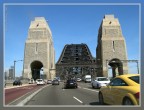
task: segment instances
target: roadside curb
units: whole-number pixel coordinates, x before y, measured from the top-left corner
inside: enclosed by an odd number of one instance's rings
[[[46,86],[45,86],[41,88],[40,89],[29,96],[22,101],[15,106],[23,106],[33,97],[39,92],[46,87],[50,86],[48,85]]]

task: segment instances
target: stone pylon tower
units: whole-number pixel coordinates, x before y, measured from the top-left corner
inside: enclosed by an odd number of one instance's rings
[[[51,31],[45,19],[46,18],[40,17],[36,17],[34,21],[31,21],[30,27],[29,28],[28,37],[25,43],[24,58],[23,73],[23,77],[31,79],[32,78],[36,80],[37,79],[41,78],[41,77],[40,73],[42,72],[43,73],[43,77],[45,76],[46,79],[53,79],[51,78],[55,77],[55,71],[51,69],[55,69],[55,52],[53,44],[52,35]]]
[[[96,51],[97,52],[96,59],[98,63],[98,65],[101,65],[101,69],[97,70],[99,71],[97,75],[98,76],[108,76],[108,65],[111,66],[112,70],[112,74],[114,78],[116,74],[116,70],[117,70],[119,74],[124,74],[128,73],[128,67],[127,62],[123,63],[124,59],[126,62],[127,58],[127,52],[125,40],[122,34],[122,32],[120,24],[117,18],[114,18],[114,15],[105,15],[103,20],[102,21],[101,25],[99,29],[98,39],[98,43]]]

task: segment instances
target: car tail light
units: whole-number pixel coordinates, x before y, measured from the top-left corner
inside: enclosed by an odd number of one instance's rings
[[[139,92],[135,93],[137,94],[134,94],[137,99],[139,99]]]

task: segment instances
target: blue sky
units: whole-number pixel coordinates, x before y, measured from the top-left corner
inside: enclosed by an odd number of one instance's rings
[[[6,5],[5,8],[5,35],[4,54],[5,60],[4,65],[6,70],[7,69],[14,64],[14,60],[19,60],[24,59],[24,46],[28,35],[28,31],[30,24],[31,20],[34,20],[35,17],[45,17],[46,20],[48,20],[48,23],[52,32],[53,42],[54,40],[54,46],[56,54],[55,59],[58,60],[65,45],[66,44],[71,44],[86,43],[88,46],[93,56],[96,57],[96,51],[98,31],[99,28],[102,20],[105,14],[112,14],[117,18],[118,18],[121,25],[123,35],[126,41],[128,57],[129,60],[134,59],[139,59],[140,38],[139,35],[139,6],[137,5],[28,5]],[[17,62],[16,65],[16,76],[20,76],[23,68],[23,62]]]

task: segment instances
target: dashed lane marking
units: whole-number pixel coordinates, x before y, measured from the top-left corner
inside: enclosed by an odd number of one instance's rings
[[[72,97],[78,101],[78,102],[83,103],[83,102],[74,96]]]
[[[84,89],[95,92],[99,92],[99,91],[86,88],[82,88]]]

